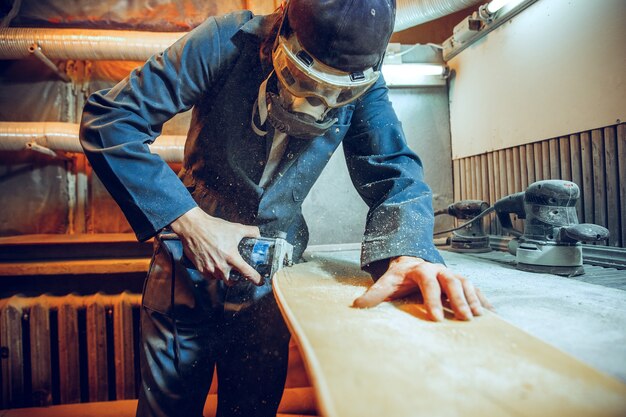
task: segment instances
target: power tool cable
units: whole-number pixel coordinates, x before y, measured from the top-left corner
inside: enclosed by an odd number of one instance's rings
[[[484,210],[476,216],[473,218],[457,227],[441,231],[435,232],[433,234],[434,236],[442,234],[451,232],[462,229],[468,225],[476,221],[489,214],[495,210],[496,209],[492,206]],[[442,214],[444,213],[439,213]]]

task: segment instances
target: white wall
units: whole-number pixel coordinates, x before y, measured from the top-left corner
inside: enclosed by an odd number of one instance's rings
[[[453,58],[448,64],[455,73],[450,85],[450,103],[452,146],[452,154],[455,159],[522,144],[606,126],[626,120],[626,0],[539,0],[523,12]]]
[[[452,179],[448,101],[446,87],[421,87],[419,88],[394,88],[390,90],[390,99],[401,122],[409,145],[422,159],[426,180],[433,190],[433,203],[436,208],[443,208],[452,202]],[[334,155],[304,202],[303,212],[310,229],[310,244],[352,243],[361,241],[364,230],[367,211],[367,207],[355,190],[350,180],[341,146]],[[435,228],[439,230],[452,226],[452,221],[449,216],[438,216]]]

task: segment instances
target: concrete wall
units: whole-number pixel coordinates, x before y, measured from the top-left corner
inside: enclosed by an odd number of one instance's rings
[[[455,74],[450,83],[450,105],[453,159],[611,125],[626,119],[626,0],[589,1],[585,0],[540,0],[448,62]]]
[[[426,179],[433,190],[435,208],[443,207],[452,202],[452,180],[448,100],[447,89],[443,87],[425,87],[423,88],[402,88],[390,90],[390,97],[401,121],[409,144],[420,156],[424,166]],[[367,208],[353,187],[348,174],[341,147],[334,155],[304,203],[303,211],[310,228],[310,244],[323,244],[360,242],[364,230]],[[441,229],[452,224],[450,218],[440,217],[435,228]]]

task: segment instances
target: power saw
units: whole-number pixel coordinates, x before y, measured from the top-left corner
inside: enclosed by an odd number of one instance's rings
[[[262,237],[256,238],[246,237],[242,239],[238,245],[239,252],[243,259],[257,271],[262,276],[262,282],[266,282],[271,279],[276,272],[284,267],[293,265],[293,247],[286,239],[286,233],[282,232],[278,232],[270,237]],[[159,234],[159,240],[179,241],[179,237],[173,231],[167,230]],[[236,283],[245,281],[246,279],[238,270],[232,269],[229,276],[229,281]]]
[[[512,194],[497,201],[493,206],[503,229],[517,237],[509,243],[509,251],[516,256],[517,268],[525,271],[549,273],[566,276],[572,276],[584,274],[581,242],[594,242],[606,240],[610,232],[602,226],[587,223],[579,224],[575,206],[580,196],[579,187],[573,182],[561,180],[543,180],[531,184],[525,191]],[[518,218],[525,219],[523,233],[514,229],[511,220],[511,214],[516,214]]]
[[[274,237],[244,238],[240,241],[238,248],[243,259],[257,271],[261,276],[263,281],[270,280],[276,272],[284,267],[293,265],[293,247],[286,239],[286,234],[281,232]],[[238,270],[233,269],[229,276],[230,281],[235,282],[239,282],[245,280]]]

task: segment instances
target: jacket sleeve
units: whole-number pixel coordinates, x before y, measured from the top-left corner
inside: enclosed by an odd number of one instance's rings
[[[402,127],[388,98],[388,89],[381,76],[369,92],[356,102],[350,128],[343,143],[349,173],[358,192],[369,207],[364,238],[362,243],[361,266],[377,279],[386,269],[389,258],[403,255],[419,257],[434,263],[443,263],[443,259],[435,247],[433,241],[434,216],[432,206],[432,192],[424,181],[422,163],[418,156],[407,146]]]
[[[80,140],[86,155],[94,170],[123,211],[139,240],[148,239],[197,204],[176,175],[159,156],[150,152],[148,145],[160,135],[163,123],[178,113],[190,109],[217,78],[228,60],[227,51],[234,55],[235,48],[225,48],[219,27],[228,22],[211,17],[163,52],[153,56],[141,67],[134,70],[128,77],[112,88],[94,93],[88,99],[84,108],[80,130]]]

